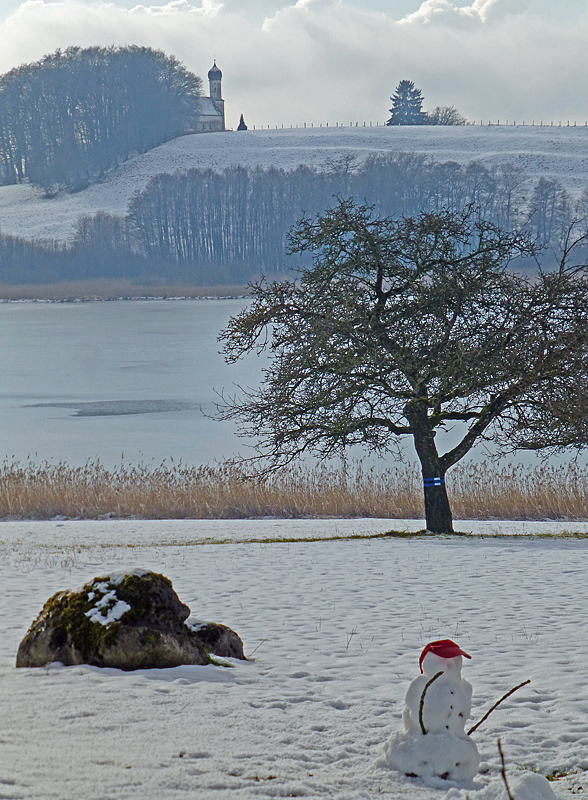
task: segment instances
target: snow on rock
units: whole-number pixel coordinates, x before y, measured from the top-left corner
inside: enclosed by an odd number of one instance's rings
[[[103,582],[95,585],[94,590],[88,593],[88,600],[92,601],[96,600],[95,604],[84,614],[89,618],[91,622],[96,622],[108,627],[121,618],[126,612],[131,610],[131,606],[123,600],[120,600],[117,596],[115,587],[110,590],[107,583]]]
[[[149,570],[138,567],[133,568],[123,572],[113,573],[109,576],[109,582],[111,585],[118,586],[129,576],[145,577],[149,572]]]

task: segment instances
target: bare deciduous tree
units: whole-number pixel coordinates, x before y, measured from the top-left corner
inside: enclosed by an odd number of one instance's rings
[[[229,363],[255,350],[269,350],[270,360],[262,386],[227,401],[220,413],[223,418],[239,420],[243,434],[256,437],[268,470],[289,462],[306,451],[327,458],[356,443],[376,452],[393,452],[401,438],[411,437],[423,471],[426,529],[439,533],[453,531],[452,516],[445,486],[445,474],[483,438],[507,449],[582,448],[588,443],[588,272],[585,264],[572,264],[573,251],[586,237],[571,230],[558,269],[525,277],[514,272],[511,262],[519,256],[533,256],[534,246],[523,234],[504,230],[479,218],[475,211],[427,213],[404,219],[374,218],[371,209],[343,199],[336,206],[312,219],[305,218],[291,231],[291,250],[314,255],[313,267],[301,273],[299,281],[255,284],[253,303],[231,321],[221,336]],[[461,430],[459,441],[444,453],[437,448],[436,433],[454,425]]]

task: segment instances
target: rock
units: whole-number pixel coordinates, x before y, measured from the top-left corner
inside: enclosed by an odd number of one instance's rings
[[[216,623],[202,623],[194,626],[190,625],[191,628],[205,647],[211,652],[218,656],[228,658],[233,658],[245,660],[242,641],[238,635],[232,630],[226,626]]]
[[[211,663],[210,652],[220,656],[245,659],[241,640],[235,632],[225,626],[212,623],[196,626],[185,624],[191,610],[180,601],[169,578],[153,572],[135,571],[124,574],[95,578],[77,592],[59,592],[49,599],[19,646],[16,667],[40,667],[52,662],[61,662],[65,665],[85,664],[131,670],[142,668],[164,668],[182,665],[203,665]]]

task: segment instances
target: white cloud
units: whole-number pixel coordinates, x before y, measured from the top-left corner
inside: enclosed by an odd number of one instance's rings
[[[445,0],[427,0],[416,13],[444,16],[448,24],[418,24],[416,19],[399,22],[388,15],[355,7],[350,0],[290,0],[290,6],[268,0],[265,14],[260,0],[249,3],[226,0],[183,0],[125,8],[109,3],[74,0],[28,0],[0,25],[0,72],[69,45],[137,44],[159,48],[178,57],[187,67],[205,78],[214,56],[223,72],[228,125],[236,125],[242,111],[249,125],[282,125],[383,121],[388,117],[389,99],[400,79],[409,78],[424,92],[425,108],[453,104],[470,119],[565,120],[586,119],[585,87],[588,76],[588,17],[578,17],[573,25],[555,24],[523,11],[524,0],[476,0],[462,9]]]
[[[203,0],[200,6],[195,6],[186,0],[174,0],[164,5],[156,6],[158,5],[146,6],[139,4],[130,9],[129,13],[133,15],[142,14],[162,15],[171,14],[196,14],[205,17],[207,16],[212,17],[216,16],[223,7],[223,3],[216,0]],[[110,4],[102,8],[116,9],[115,4]]]
[[[463,7],[457,6],[447,0],[425,0],[417,11],[406,16],[399,22],[403,24],[421,24],[426,25],[439,23],[461,27],[499,21],[510,15],[516,15],[524,13],[529,7],[529,0],[476,0],[470,5]]]

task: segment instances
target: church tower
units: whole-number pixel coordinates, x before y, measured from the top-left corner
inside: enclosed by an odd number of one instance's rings
[[[209,86],[210,94],[210,98],[215,107],[222,118],[222,125],[221,130],[225,131],[225,115],[224,102],[221,91],[222,71],[216,66],[216,60],[214,60],[214,64],[208,73]]]

